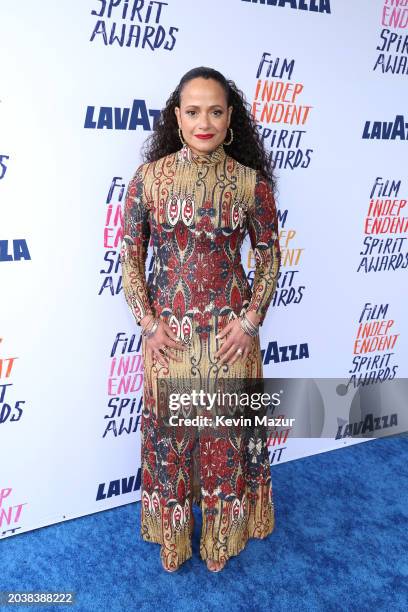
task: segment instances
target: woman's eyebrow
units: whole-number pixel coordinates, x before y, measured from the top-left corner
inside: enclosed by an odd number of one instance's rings
[[[200,108],[199,106],[191,104],[187,104],[186,107]],[[214,105],[209,106],[209,108],[213,108],[217,107],[222,108],[222,105],[216,104]]]

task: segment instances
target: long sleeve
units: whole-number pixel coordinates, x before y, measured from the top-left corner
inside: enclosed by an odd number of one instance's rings
[[[249,217],[249,234],[256,261],[254,280],[252,290],[252,297],[246,312],[255,311],[260,317],[260,325],[262,325],[276,288],[281,261],[281,254],[279,242],[277,213],[275,201],[272,189],[268,181],[257,171],[255,181],[254,204],[248,209]]]
[[[142,171],[143,163],[136,170],[128,186],[126,193],[123,214],[122,239],[120,255],[120,259],[122,270],[122,283],[125,297],[138,325],[143,317],[147,314],[154,314],[149,301],[145,273],[145,267],[150,236],[150,227],[148,217],[148,210],[143,203],[143,175]]]

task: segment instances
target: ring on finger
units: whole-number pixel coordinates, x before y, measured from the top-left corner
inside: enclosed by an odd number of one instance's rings
[[[238,354],[241,356],[242,356],[243,352],[241,348],[238,348],[236,352]]]

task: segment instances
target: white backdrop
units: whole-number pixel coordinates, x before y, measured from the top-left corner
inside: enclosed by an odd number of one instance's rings
[[[368,321],[394,321],[373,339],[386,338],[389,347],[365,347],[365,356],[384,356],[383,362],[364,362],[361,373],[388,369],[397,377],[407,376],[406,266],[408,249],[404,224],[375,235],[364,232],[371,198],[389,198],[399,203],[378,213],[398,220],[407,217],[407,89],[408,55],[406,47],[408,8],[404,0],[272,0],[268,3],[233,0],[147,2],[132,16],[133,0],[73,0],[67,5],[48,0],[1,3],[0,40],[2,47],[0,106],[0,267],[2,294],[0,315],[0,536],[4,537],[140,499],[139,432],[143,374],[139,333],[123,295],[118,259],[124,190],[140,160],[140,147],[152,128],[153,120],[184,73],[196,65],[212,66],[234,80],[253,105],[257,83],[287,87],[286,97],[268,102],[271,117],[261,116],[262,102],[252,106],[268,150],[276,158],[283,266],[275,301],[261,330],[265,377],[348,377],[362,357],[355,343],[361,316],[370,306],[384,305]],[[332,414],[328,438],[288,439],[271,446],[271,465],[357,442],[348,438],[334,440],[339,415]],[[250,252],[245,260],[249,276],[254,271]],[[366,271],[383,255],[382,269]],[[377,184],[389,180],[388,189],[381,192]],[[349,404],[356,390],[351,382]],[[364,260],[364,250],[373,249]]]

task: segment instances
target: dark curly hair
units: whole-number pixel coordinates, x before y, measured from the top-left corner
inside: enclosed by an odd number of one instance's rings
[[[243,93],[232,80],[228,80],[217,70],[203,66],[192,69],[184,74],[176,88],[168,99],[165,106],[155,124],[154,130],[144,143],[142,150],[142,157],[144,162],[153,162],[180,149],[182,145],[178,133],[178,124],[174,109],[180,106],[180,95],[185,84],[194,78],[201,77],[207,79],[213,79],[220,83],[224,89],[227,100],[227,106],[233,105],[230,126],[233,131],[233,142],[226,147],[226,152],[237,161],[260,172],[263,177],[268,180],[274,193],[276,189],[276,181],[273,170],[269,166],[267,156],[262,143],[256,123],[251,113],[251,108]]]

